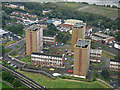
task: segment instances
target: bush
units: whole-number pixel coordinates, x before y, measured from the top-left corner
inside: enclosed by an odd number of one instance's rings
[[[2,73],[2,79],[11,83],[14,81],[14,77],[10,71],[5,71],[3,72]]]
[[[22,84],[20,80],[19,79],[15,79],[13,83],[14,87],[18,87],[22,86]]]

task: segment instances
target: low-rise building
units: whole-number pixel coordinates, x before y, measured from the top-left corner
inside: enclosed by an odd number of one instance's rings
[[[47,67],[51,66],[53,67],[62,68],[63,67],[64,59],[64,54],[61,56],[52,55],[40,53],[34,53],[34,51],[31,55],[31,61],[32,65],[36,65],[45,66],[49,66]]]
[[[20,9],[24,10],[24,6],[21,5],[11,4],[8,3],[4,6],[12,8]]]
[[[113,71],[117,71],[120,72],[120,61],[116,60],[110,60],[110,63],[109,70]]]
[[[90,61],[93,62],[101,62],[102,52],[102,50],[96,49],[91,49],[90,52]]]
[[[51,12],[53,10],[43,10],[42,13],[44,15]]]
[[[55,40],[56,36],[51,37],[49,36],[43,36],[43,43],[46,44],[55,44]]]
[[[115,40],[116,39],[112,36],[106,35],[98,32],[96,33],[95,33],[91,36],[90,37],[91,39],[100,43],[107,44],[108,44]]]

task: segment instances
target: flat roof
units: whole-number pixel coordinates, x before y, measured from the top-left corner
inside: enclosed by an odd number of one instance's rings
[[[108,38],[112,37],[113,36],[106,35],[99,32],[95,33],[95,35],[97,35],[101,37]]]
[[[91,48],[90,53],[94,53],[101,54],[102,52],[102,50],[96,49],[92,49]]]
[[[109,61],[115,62],[119,62],[120,64],[120,60],[112,59]]]
[[[36,31],[41,28],[40,25],[35,24],[31,26],[27,29],[30,31]]]
[[[81,40],[79,39],[76,44],[76,47],[88,48],[86,47],[89,45],[89,41],[87,40]]]
[[[62,58],[62,56],[55,55],[42,53],[34,52],[31,54],[39,55],[50,56]]]
[[[83,23],[83,21],[81,20],[71,19],[67,19],[65,23],[63,24],[69,24],[73,25],[77,23]]]

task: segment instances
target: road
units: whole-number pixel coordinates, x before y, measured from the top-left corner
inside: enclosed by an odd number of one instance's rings
[[[35,82],[29,78],[14,70],[2,64],[0,64],[3,68],[9,71],[17,78],[21,80],[23,84],[27,86],[28,88],[37,89],[45,90],[46,88],[39,84]]]
[[[116,48],[112,47],[110,47],[107,45],[96,42],[95,42],[93,43],[92,43],[94,47],[99,48],[97,47],[101,47],[101,49],[109,53],[110,54],[115,56],[118,55],[118,50]]]

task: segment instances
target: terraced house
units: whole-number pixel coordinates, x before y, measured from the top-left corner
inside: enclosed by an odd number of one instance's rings
[[[31,55],[31,61],[32,65],[37,65],[50,67],[49,66],[60,68],[64,67],[63,66],[64,60],[64,54],[61,56],[52,55],[40,53],[33,52]]]

